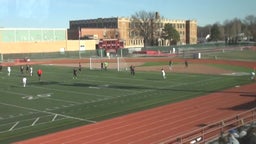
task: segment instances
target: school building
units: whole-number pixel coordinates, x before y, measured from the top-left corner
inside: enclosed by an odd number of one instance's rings
[[[126,48],[133,47],[141,47],[145,44],[142,42],[144,42],[143,38],[139,37],[131,37],[130,28],[130,20],[129,18],[119,17],[113,17],[111,18],[103,18],[83,20],[74,20],[69,22],[68,37],[69,40],[77,40],[77,39],[85,37],[93,39],[105,39],[103,38],[111,39],[115,38],[124,40],[125,42],[125,46]],[[179,32],[180,36],[180,40],[179,44],[183,45],[188,44],[196,44],[197,42],[197,21],[195,20],[176,20],[164,19],[160,19],[160,24],[159,22],[160,30],[161,32],[165,24],[170,24]],[[167,46],[171,44],[167,41],[160,38],[159,39],[159,46]]]
[[[131,37],[130,26],[130,19],[122,17],[113,17],[109,18],[102,18],[82,20],[73,20],[69,22],[69,29],[53,28],[0,28],[0,54],[31,53],[41,53],[62,52],[71,51],[85,51],[90,50],[95,51],[100,39],[119,39],[123,40],[124,44],[124,48],[139,47],[144,47],[144,41],[142,37],[136,36]],[[171,24],[179,32],[180,36],[180,45],[191,44],[197,44],[197,20],[180,20],[160,19],[160,31],[163,29],[165,24]],[[160,38],[158,40],[158,46],[167,46],[171,44],[167,41]]]

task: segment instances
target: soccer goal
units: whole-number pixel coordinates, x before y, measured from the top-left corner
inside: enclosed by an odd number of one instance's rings
[[[129,66],[128,65],[126,61],[125,62],[125,58],[119,57],[106,58],[98,57],[91,57],[90,59],[89,66],[90,70],[99,70],[116,69],[118,71],[127,71]]]
[[[116,59],[117,63],[117,71],[127,71],[129,67],[129,66],[126,61],[125,58],[121,57],[117,57]]]

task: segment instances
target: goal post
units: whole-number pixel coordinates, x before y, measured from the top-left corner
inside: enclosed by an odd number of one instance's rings
[[[111,69],[114,70],[116,69],[118,71],[127,71],[129,66],[128,65],[125,59],[126,58],[120,57],[105,58],[97,57],[90,57],[89,62],[89,66],[90,70],[101,70],[105,69],[105,63],[107,63],[107,69]]]
[[[89,62],[89,66],[90,70],[96,70],[94,69],[98,70],[96,69],[101,69],[101,64],[104,60],[102,58],[98,57],[90,57]]]
[[[0,53],[0,62],[1,62],[5,61],[3,59],[3,55],[4,54]]]
[[[127,71],[129,67],[125,59],[126,58],[121,57],[117,57],[117,71]]]

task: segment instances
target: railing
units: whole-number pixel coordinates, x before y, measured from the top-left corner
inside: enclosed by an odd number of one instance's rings
[[[175,138],[169,138],[159,143],[162,144],[203,144],[210,141],[211,140],[220,136],[220,133],[227,133],[229,130],[240,127],[251,122],[256,121],[256,108],[254,108],[252,109],[247,111],[239,114],[220,121],[219,122],[213,123],[185,134],[177,137]]]

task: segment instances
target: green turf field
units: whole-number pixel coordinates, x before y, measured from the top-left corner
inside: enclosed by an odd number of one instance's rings
[[[119,72],[112,70],[108,71],[90,70],[85,69],[78,75],[78,79],[73,79],[72,67],[65,67],[46,65],[33,66],[35,72],[40,67],[43,71],[42,81],[39,81],[37,75],[32,76],[28,76],[28,82],[27,87],[23,87],[21,82],[22,76],[19,71],[19,67],[12,67],[12,71],[11,76],[7,76],[6,67],[0,73],[1,80],[0,85],[0,143],[8,143],[69,128],[98,122],[107,119],[141,110],[147,109],[191,98],[238,85],[242,85],[250,82],[249,76],[231,76],[209,75],[189,74],[167,73],[167,79],[163,79],[160,72],[136,72],[135,78],[130,75],[129,71]]]

